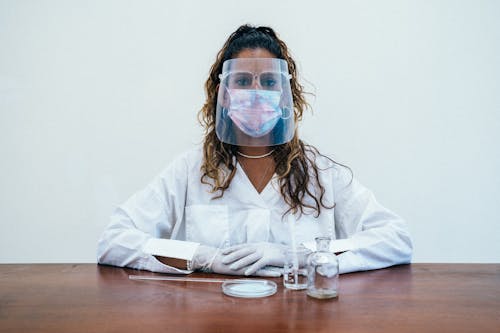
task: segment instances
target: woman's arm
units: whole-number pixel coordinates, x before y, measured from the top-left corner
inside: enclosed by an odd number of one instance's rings
[[[176,224],[182,222],[183,218],[187,185],[187,162],[184,156],[175,161],[150,184],[143,190],[135,194],[124,203],[116,208],[111,217],[111,222],[104,231],[98,243],[97,255],[98,263],[166,273],[189,273],[186,269],[186,261],[190,260],[197,247],[197,243],[170,240]],[[169,252],[174,256],[169,258]],[[163,252],[159,255],[156,251]]]
[[[412,255],[412,242],[404,220],[377,202],[372,192],[360,184],[356,179],[352,179],[350,172],[344,167],[335,167],[333,177],[335,193],[335,225],[337,237],[349,243],[350,250],[338,255],[341,273],[382,268],[398,264],[410,263]]]

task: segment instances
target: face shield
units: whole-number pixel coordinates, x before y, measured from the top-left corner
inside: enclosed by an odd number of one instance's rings
[[[283,144],[291,140],[294,134],[294,120],[293,103],[287,62],[283,59],[269,58],[237,58],[224,61],[219,87],[216,110],[216,134],[221,142],[239,146],[270,146]]]

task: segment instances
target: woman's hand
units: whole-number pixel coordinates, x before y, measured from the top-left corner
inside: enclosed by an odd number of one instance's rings
[[[267,266],[272,266],[283,267],[284,263],[286,246],[279,244],[264,242],[259,243],[252,243],[236,245],[222,250],[221,253],[223,256],[221,263],[228,266],[234,271],[243,271],[244,275],[258,275],[259,271],[263,269]]]
[[[224,252],[234,247],[222,250],[212,247],[200,245],[195,253],[192,263],[192,268],[195,270],[200,270],[209,271],[220,274],[233,275],[254,275],[264,277],[279,277],[282,273],[278,270],[264,268],[265,265],[251,270],[251,273],[247,274],[247,272],[253,267],[248,267],[248,265],[244,265],[245,260],[241,262],[236,266],[234,266],[234,260],[231,259],[227,260],[228,256],[224,255]],[[253,263],[255,261],[249,260]],[[227,253],[233,252],[232,250]],[[242,253],[248,252],[247,250]]]

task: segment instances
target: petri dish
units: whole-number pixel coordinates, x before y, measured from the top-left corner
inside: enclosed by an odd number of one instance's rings
[[[253,279],[235,279],[226,281],[222,285],[223,293],[229,296],[245,298],[254,298],[265,297],[270,296],[276,293],[277,289],[277,284],[273,281]]]

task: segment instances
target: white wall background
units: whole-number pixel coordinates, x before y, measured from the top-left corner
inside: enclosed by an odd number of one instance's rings
[[[302,137],[332,157],[351,166],[359,180],[374,191],[381,202],[407,219],[415,244],[414,262],[500,262],[500,25],[500,2],[496,1],[276,1],[10,1],[0,0],[0,262],[95,262],[96,242],[114,206],[147,184],[175,156],[201,141],[201,129],[195,117],[204,100],[203,84],[216,53],[230,33],[243,23],[273,26],[290,47],[298,63],[306,88],[317,96],[310,99],[315,113],[306,115],[301,130]]]

